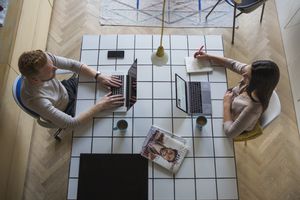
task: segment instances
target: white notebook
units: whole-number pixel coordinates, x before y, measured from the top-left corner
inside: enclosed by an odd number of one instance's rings
[[[202,60],[196,59],[193,57],[185,57],[185,61],[186,69],[187,73],[194,73],[205,72],[209,72],[213,70],[213,69],[210,62],[206,60]]]

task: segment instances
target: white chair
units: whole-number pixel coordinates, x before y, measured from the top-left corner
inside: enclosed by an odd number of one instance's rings
[[[235,138],[234,139],[235,142],[239,142],[244,141],[245,146],[247,145],[247,141],[250,140],[254,139],[258,137],[263,134],[263,128],[264,128],[280,114],[281,110],[281,106],[279,98],[276,92],[274,91],[273,91],[268,107],[264,112],[261,117],[259,121],[260,122],[256,124],[254,129],[250,131],[246,131],[244,132],[240,135]]]
[[[262,128],[264,128],[272,121],[281,113],[281,105],[280,100],[277,94],[274,89],[268,107],[264,112],[261,117],[260,120],[260,124]]]
[[[61,138],[58,136],[62,129],[55,126],[55,125],[48,121],[41,118],[38,114],[31,110],[26,107],[23,103],[21,99],[21,90],[22,82],[24,77],[20,75],[15,79],[12,90],[12,92],[14,99],[18,106],[25,112],[37,120],[38,124],[46,128],[53,128],[57,129],[55,133],[54,132],[54,137],[56,140],[60,140]]]

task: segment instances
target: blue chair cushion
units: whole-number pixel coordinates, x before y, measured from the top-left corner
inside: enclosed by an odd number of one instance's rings
[[[15,90],[16,93],[15,94],[18,102],[22,107],[24,111],[28,112],[28,113],[36,118],[40,117],[39,116],[38,114],[31,110],[26,107],[23,103],[21,99],[21,89],[23,78],[23,76],[19,76],[21,77],[17,80],[17,82]]]

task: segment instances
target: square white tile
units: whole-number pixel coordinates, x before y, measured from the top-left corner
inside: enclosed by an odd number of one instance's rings
[[[195,183],[194,179],[176,179],[175,182],[175,196],[176,200],[194,200],[196,199],[195,194]]]
[[[116,70],[118,74],[121,73],[125,74],[124,75],[128,74],[128,70],[130,69],[131,65],[132,64],[127,64],[125,65],[118,65],[116,66]]]
[[[214,158],[195,158],[195,163],[196,177],[199,178],[214,178],[215,176],[215,169]]]
[[[207,51],[207,54],[217,56],[224,57],[224,51],[222,50],[215,50],[213,51]]]
[[[102,66],[104,65],[98,66],[98,70],[102,73],[107,75],[111,75],[114,70],[115,72],[116,66],[114,62],[112,65]]]
[[[99,45],[99,35],[84,35],[82,39],[82,49],[98,49]]]
[[[163,35],[163,38],[162,45],[164,48],[165,49],[170,49],[170,35]],[[156,50],[160,45],[160,40],[161,36],[159,35],[153,35],[153,48],[156,52]]]
[[[152,64],[151,60],[152,50],[135,50],[135,58],[137,58],[137,64],[139,65],[143,64],[144,65],[150,65]]]
[[[78,84],[77,99],[91,99],[91,100],[95,99],[95,84],[97,83],[80,83]]]
[[[95,153],[112,153],[112,138],[93,138],[93,148],[92,152]]]
[[[212,138],[194,138],[194,151],[195,156],[199,157],[200,156],[214,156],[213,145],[213,143]]]
[[[225,70],[226,71],[224,67],[213,67],[213,72],[211,73],[209,73],[209,80],[212,82],[222,82],[226,83],[226,74]]]
[[[93,76],[88,76],[81,73],[79,75],[79,83],[82,82],[95,82],[95,80]],[[88,66],[91,68],[95,70],[96,72],[97,70],[97,66]]]
[[[125,118],[123,117],[129,118],[133,116],[133,107],[132,107],[126,112],[114,112],[114,116],[117,117],[122,117]]]
[[[231,178],[236,177],[235,168],[235,162],[234,158],[216,158],[216,170],[217,176],[218,178],[222,177],[223,178],[227,177]]]
[[[224,134],[223,123],[223,119],[213,119],[212,124],[213,122],[213,126],[214,132],[213,131],[214,136],[221,136],[226,137],[225,132]]]
[[[68,197],[66,198],[71,199],[77,199],[77,193],[78,183],[78,179],[69,179],[68,190]]]
[[[193,134],[192,133],[192,122],[191,118],[174,118],[173,121],[174,133],[180,136],[190,136],[190,138]]]
[[[154,195],[154,199],[158,199],[163,200],[161,199],[168,200],[174,199],[174,180],[172,179],[154,179],[154,186],[153,191]]]
[[[159,165],[155,163],[154,162],[154,166],[153,171],[154,171],[153,176],[155,178],[173,178],[173,173]]]
[[[223,50],[223,46],[222,37],[219,35],[206,35],[205,37],[207,50]]]
[[[133,136],[143,136],[143,137],[147,136],[148,132],[149,131],[152,124],[152,118],[135,118],[134,121],[134,127]]]
[[[136,35],[135,38],[135,48],[138,49],[152,49],[152,35]]]
[[[112,129],[113,123],[112,118],[98,118],[94,119],[94,130],[93,134],[94,136],[107,137],[112,137]]]
[[[195,175],[194,163],[194,159],[192,158],[185,158],[182,163],[182,164],[179,169],[175,176],[175,178],[193,178]]]
[[[124,58],[117,58],[117,65],[125,65],[123,64],[131,65],[134,61],[134,50],[124,50]]]
[[[117,44],[118,49],[134,49],[134,35],[118,35],[118,46]]]
[[[91,120],[89,121],[84,124],[83,124],[75,129],[73,132],[73,137],[92,136],[93,126],[93,120]]]
[[[154,125],[169,132],[172,132],[172,118],[153,118],[153,125]]]
[[[215,151],[215,155],[216,157],[221,156],[234,156],[233,146],[233,142],[232,139],[226,138],[214,138]]]
[[[115,137],[132,137],[132,119],[130,118],[114,118],[114,124],[113,128],[114,126],[113,135]],[[121,120],[125,120],[127,122],[128,126],[126,130],[121,130],[117,129],[117,125],[118,121],[120,121]]]
[[[113,115],[112,110],[105,110],[100,112],[99,112],[94,116],[97,117],[112,117]],[[100,99],[97,99],[98,102]]]
[[[172,51],[178,49],[187,49],[187,35],[170,35],[171,39],[171,47]]]
[[[92,138],[73,138],[72,147],[72,156],[80,156],[80,153],[91,153],[91,148]]]
[[[71,158],[70,169],[70,177],[74,178],[78,178],[79,172],[79,163],[80,159],[78,158]]]
[[[115,50],[117,46],[117,35],[101,35],[100,38],[100,47],[101,51],[102,49],[106,49]]]
[[[142,149],[143,144],[146,138],[134,138],[133,141],[133,153],[137,154],[141,154],[140,153]]]
[[[132,153],[133,149],[132,148],[132,138],[113,138],[113,153]]]
[[[193,117],[193,123],[194,133],[194,137],[202,137],[207,136],[211,137],[212,135],[212,129],[211,118],[208,118],[208,116],[206,116],[207,120],[207,124],[205,125],[201,128],[196,124],[196,122],[197,116],[195,117]]]
[[[202,35],[188,35],[188,49],[199,50],[203,44],[204,48],[205,49],[206,49],[205,45],[204,36]]]
[[[137,92],[137,98],[139,99],[143,98],[150,99],[148,98],[152,99],[152,83],[150,82],[138,82],[137,85],[138,83]]]
[[[215,117],[221,117],[222,119],[223,115],[223,100],[212,100],[212,116]]]
[[[152,81],[152,67],[151,65],[147,65],[145,66],[138,66],[137,75],[137,81]]]
[[[156,99],[171,99],[171,83],[169,82],[154,82],[153,85],[153,98]]]
[[[185,65],[185,60],[184,58],[188,56],[188,50],[172,50],[171,57],[172,57],[171,64],[174,65]]]
[[[93,106],[94,106],[94,100],[77,100],[76,105],[76,112],[75,116],[77,116],[81,113],[86,111]]]
[[[152,117],[152,100],[139,100],[135,103],[134,108],[134,117]]]
[[[81,53],[81,62],[86,64],[87,65],[97,65],[98,63],[98,50],[83,50]]]
[[[211,98],[214,99],[218,99],[223,100],[224,95],[227,90],[227,84],[225,83],[210,83],[211,89]]]
[[[189,81],[189,74],[187,74],[185,65],[181,65],[179,66],[172,66],[172,81],[176,82],[175,81],[175,74],[177,74],[182,78],[187,81]]]
[[[218,189],[218,199],[238,199],[238,195],[237,188],[236,179],[217,179]]]
[[[194,152],[193,147],[194,146],[193,142],[194,138],[188,137],[182,137],[186,140],[186,144],[188,147],[188,151],[186,155],[186,157],[193,157],[194,156]]]
[[[153,81],[171,81],[170,72],[170,66],[166,65],[167,66],[160,66],[162,67],[156,66],[154,64],[153,69]]]
[[[156,117],[170,117],[171,115],[171,100],[153,100],[153,112],[154,110],[153,116]]]
[[[216,180],[214,179],[197,179],[196,181],[197,199],[201,200],[212,199],[217,199],[216,190]]]

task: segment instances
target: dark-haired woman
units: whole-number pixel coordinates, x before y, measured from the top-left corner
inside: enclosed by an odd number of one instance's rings
[[[268,106],[272,93],[278,83],[280,74],[278,66],[274,62],[267,60],[258,60],[249,65],[230,59],[206,54],[205,52],[199,51],[194,54],[195,59],[206,59],[215,64],[223,66],[243,76],[242,80],[240,81],[238,85],[226,91],[223,102],[224,108],[223,114],[224,126],[224,132],[228,137],[233,138],[245,131],[251,131],[255,126],[261,115]]]

